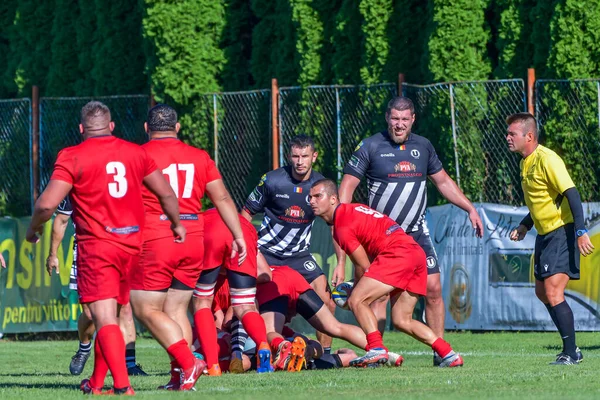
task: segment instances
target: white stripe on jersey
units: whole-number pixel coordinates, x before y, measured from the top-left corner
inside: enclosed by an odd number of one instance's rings
[[[293,247],[290,251],[284,252],[284,256],[289,256],[295,254],[300,251],[303,251],[309,248],[307,244],[310,243],[311,236],[312,230],[311,232],[312,224],[308,226],[307,226],[300,236],[297,245]],[[300,247],[302,244],[303,248],[301,250]]]
[[[391,219],[396,220],[405,206],[415,184],[414,182],[410,182],[405,185],[400,194],[392,210],[390,211],[389,216]],[[383,209],[377,211],[379,211],[383,213]]]
[[[422,181],[419,188],[417,195],[416,200],[412,205],[401,226],[403,230],[407,231],[406,230],[413,221],[416,215],[420,216],[422,212],[422,208],[426,202],[422,206],[420,203],[423,198],[423,193],[426,187],[426,181]],[[392,218],[396,219],[399,213]],[[406,186],[408,187],[408,183]]]
[[[275,238],[278,234],[284,227],[284,226],[279,224],[275,224],[275,226],[264,235],[259,238],[258,243],[259,246],[263,246],[270,242],[273,238]],[[268,227],[269,218],[265,216],[263,224],[261,227],[261,232],[263,229],[267,229]]]
[[[282,251],[290,245],[290,244],[296,236],[297,232],[301,231],[300,230],[299,228],[292,228],[288,233],[278,244],[269,248],[269,250],[273,252]],[[277,226],[272,229],[275,230],[278,225]]]
[[[388,184],[380,198],[376,210],[383,213],[387,204],[389,201],[397,185],[397,183],[392,183]]]
[[[372,205],[376,194],[381,184],[382,183],[378,181],[372,183],[369,188],[369,205]]]

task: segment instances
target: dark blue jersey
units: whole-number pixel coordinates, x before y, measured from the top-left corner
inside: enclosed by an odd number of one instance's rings
[[[292,177],[291,165],[266,173],[247,199],[244,208],[252,215],[257,213],[264,212],[264,218],[258,234],[259,236],[258,244],[261,251],[270,253],[279,256],[303,255],[309,252],[312,224],[315,218],[308,199],[310,188],[313,183],[324,178],[321,174],[313,170],[308,180],[298,181]]]
[[[416,232],[424,227],[424,217],[427,200],[427,194],[426,183],[428,175],[434,174],[444,169],[431,143],[424,137],[411,133],[407,140],[401,145],[394,143],[390,138],[386,130],[367,138],[360,142],[344,169],[344,173],[352,175],[360,179],[366,175],[369,194],[368,206],[392,218],[407,232]]]

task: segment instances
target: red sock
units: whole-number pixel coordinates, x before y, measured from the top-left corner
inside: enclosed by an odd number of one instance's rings
[[[102,349],[102,353],[110,371],[114,382],[113,386],[117,389],[128,388],[130,385],[124,354],[125,356],[125,342],[119,326],[115,324],[106,325],[97,332],[96,339]]]
[[[201,348],[209,368],[218,363],[218,355],[217,336],[216,327],[214,321],[214,317],[210,308],[202,308],[195,313],[194,316],[195,327]]]
[[[280,337],[276,337],[271,341],[270,346],[273,352],[272,354],[275,354],[276,350],[277,351],[280,344],[280,343],[284,341],[284,339]]]
[[[285,325],[282,330],[282,336],[287,337],[292,337],[295,335],[295,331],[287,326],[288,325]]]
[[[105,378],[108,371],[108,366],[105,360],[98,340],[96,340],[94,344],[94,368],[92,374],[90,378],[90,386],[96,388],[102,388],[104,385]]]
[[[168,347],[167,350],[168,354],[176,360],[174,362],[179,364],[184,370],[186,369],[193,368],[195,364],[195,358],[193,354],[189,348],[187,343],[184,338]]]
[[[375,331],[366,335],[367,343],[368,341],[367,346],[365,350],[369,351],[370,349],[377,348],[383,348],[387,350],[383,343],[382,335],[379,331]]]
[[[432,345],[432,349],[441,357],[443,358],[447,356],[452,350],[452,349],[449,343],[445,341],[441,338],[438,338]]]
[[[255,311],[251,312],[247,312],[243,317],[241,322],[244,328],[248,334],[257,345],[257,346],[264,342],[267,342],[267,336],[264,321],[260,315]]]

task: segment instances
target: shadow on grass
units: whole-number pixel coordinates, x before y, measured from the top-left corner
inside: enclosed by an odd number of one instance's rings
[[[75,384],[57,383],[45,383],[47,384],[41,383],[33,384],[21,383],[7,382],[3,382],[1,386],[4,389],[10,388],[31,389],[61,389],[80,390],[79,385]]]
[[[580,350],[585,351],[589,351],[598,350],[600,349],[600,345],[595,345],[591,346],[579,346]],[[562,346],[560,345],[547,345],[542,347],[546,348],[544,349],[551,350],[562,351]]]
[[[63,376],[71,377],[74,376],[69,373],[65,373],[49,372],[45,373],[39,372],[41,373],[0,373],[0,378],[1,376],[8,377],[31,377],[58,376],[56,377]]]

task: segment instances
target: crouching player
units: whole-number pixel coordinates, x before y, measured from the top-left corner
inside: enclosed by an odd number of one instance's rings
[[[260,312],[265,322],[272,351],[276,352],[274,360],[275,369],[279,370],[298,371],[303,367],[306,361],[304,357],[307,342],[300,336],[296,336],[293,342],[286,340],[282,335],[285,323],[289,321],[298,313],[317,330],[333,337],[343,339],[356,346],[364,349],[367,344],[366,336],[359,327],[341,323],[334,317],[313,289],[299,273],[287,266],[272,267],[272,277],[271,281],[257,285],[257,300]]]
[[[426,294],[427,280],[427,271],[425,254],[421,247],[390,218],[366,206],[359,204],[340,204],[336,185],[332,180],[324,179],[314,183],[311,188],[309,197],[311,206],[317,216],[322,217],[326,223],[333,226],[333,238],[349,256],[357,269],[357,278],[362,276],[356,284],[348,301],[349,306],[366,335],[368,343],[367,352],[365,356],[353,360],[352,366],[366,366],[377,363],[386,363],[388,359],[388,349],[384,346],[382,336],[377,327],[377,320],[370,307],[371,303],[383,296],[390,294],[392,303],[392,320],[396,328],[431,346],[442,358],[441,367],[455,367],[463,365],[462,357],[453,351],[450,345],[442,339],[436,336],[430,328],[418,321],[412,319],[413,310],[419,297]]]
[[[239,266],[237,258],[230,258],[233,237],[216,210],[212,209],[204,213],[205,222],[207,229],[204,242],[205,251],[204,262],[204,268],[196,285],[193,302],[195,312],[194,317],[196,331],[207,362],[209,375],[220,375],[221,371],[218,362],[217,336],[213,313],[211,309],[213,301],[215,288],[221,267],[225,267],[227,271],[227,278],[230,288],[230,299],[234,315],[242,324],[249,335],[258,345],[258,365],[257,372],[261,373],[274,371],[271,362],[271,351],[269,347],[264,323],[257,311],[255,304],[257,268],[257,232],[253,225],[244,218],[240,218],[244,238],[247,244],[248,256]],[[233,372],[243,372],[241,358],[232,358],[229,369]]]

